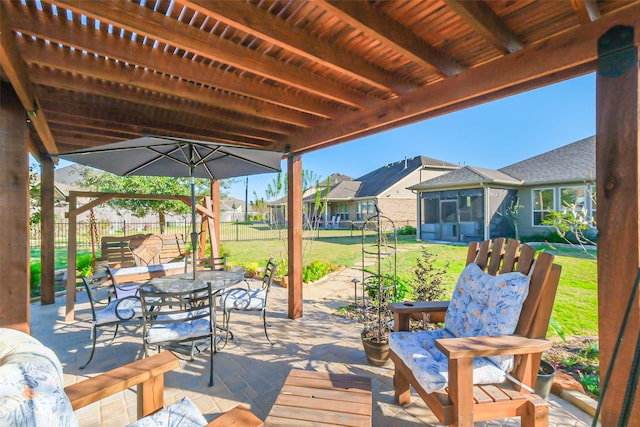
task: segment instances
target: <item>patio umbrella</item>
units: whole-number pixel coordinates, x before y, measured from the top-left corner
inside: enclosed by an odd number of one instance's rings
[[[197,255],[197,240],[195,198],[195,178],[221,179],[280,171],[281,152],[265,150],[219,143],[161,136],[146,136],[135,139],[58,154],[58,158],[89,166],[123,176],[154,176],[191,177],[191,206],[192,230],[191,237],[194,261],[194,280],[196,276],[195,259]]]

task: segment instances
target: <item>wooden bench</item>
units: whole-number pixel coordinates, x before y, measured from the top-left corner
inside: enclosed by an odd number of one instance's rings
[[[101,239],[101,258],[97,261],[97,265],[106,265],[111,268],[115,278],[119,283],[144,281],[156,277],[160,277],[184,272],[184,259],[187,254],[185,242],[181,234],[139,234],[126,236],[106,236]]]

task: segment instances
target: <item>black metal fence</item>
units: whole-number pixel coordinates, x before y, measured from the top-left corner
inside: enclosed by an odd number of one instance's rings
[[[129,222],[125,221],[111,222],[97,222],[94,226],[88,221],[77,222],[77,248],[91,248],[94,244],[99,250],[101,238],[105,236],[117,236],[137,234],[182,234],[188,241],[191,230],[191,221],[168,221],[163,231],[158,223]],[[286,224],[271,224],[263,222],[252,222],[236,221],[220,223],[220,242],[283,239],[287,238]],[[357,222],[342,221],[339,227],[326,229],[322,228],[305,230],[305,237],[327,238],[332,237],[358,237],[361,231]],[[68,222],[55,222],[54,229],[55,246],[60,247],[66,247],[68,240]],[[41,239],[39,226],[31,230],[30,243],[31,248],[39,248]],[[395,226],[413,225],[414,224],[403,224]]]

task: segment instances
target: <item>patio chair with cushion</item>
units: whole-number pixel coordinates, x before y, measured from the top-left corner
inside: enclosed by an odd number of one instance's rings
[[[223,328],[226,329],[225,342],[228,340],[230,334],[233,340],[233,335],[229,329],[229,325],[230,315],[232,311],[260,311],[263,322],[265,337],[269,343],[274,344],[270,339],[267,332],[266,309],[268,295],[273,281],[277,265],[274,258],[270,258],[267,263],[261,280],[245,280],[246,288],[240,287],[227,290],[221,293],[220,298],[220,302],[223,313]]]
[[[82,277],[84,287],[86,291],[90,305],[92,318],[91,322],[92,326],[91,337],[93,341],[91,353],[86,363],[79,368],[84,369],[91,361],[94,356],[97,338],[98,329],[113,327],[115,328],[110,344],[115,340],[120,325],[139,320],[142,316],[139,297],[132,295],[118,297],[118,293],[112,276],[110,270],[107,268],[102,271],[96,273],[90,277]]]
[[[210,283],[202,283],[197,288],[187,290],[172,292],[159,291],[151,286],[141,286],[140,291],[140,296],[142,303],[143,329],[143,347],[145,356],[149,357],[149,348],[156,348],[159,353],[162,348],[183,353],[191,357],[207,348],[210,350],[210,366],[209,385],[213,387],[213,355],[216,351],[215,307]]]
[[[466,267],[458,279],[452,298],[448,305],[441,302],[405,303],[391,304],[396,332],[391,332],[389,341],[392,359],[395,365],[394,385],[397,403],[406,404],[410,402],[410,385],[414,388],[443,424],[454,426],[472,426],[474,422],[520,416],[523,426],[548,426],[548,403],[533,392],[542,352],[551,347],[551,342],[545,339],[561,268],[553,262],[554,257],[547,253],[540,253],[535,260],[535,250],[526,244],[521,247],[517,240],[510,240],[505,247],[505,239],[496,239],[492,246],[492,241],[470,244]],[[432,310],[441,313],[446,310],[443,329],[427,331],[408,332],[411,315]]]

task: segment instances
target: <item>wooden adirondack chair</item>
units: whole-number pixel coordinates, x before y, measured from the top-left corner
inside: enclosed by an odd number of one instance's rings
[[[560,274],[561,267],[553,262],[553,255],[541,252],[536,259],[534,248],[513,239],[506,242],[502,237],[493,241],[474,242],[469,245],[467,264],[475,262],[487,273],[494,275],[515,271],[531,275],[528,295],[523,304],[514,335],[438,339],[435,346],[448,357],[448,387],[429,394],[421,385],[412,371],[395,352],[391,351],[391,358],[395,364],[394,386],[396,399],[399,404],[409,404],[411,385],[442,423],[451,426],[472,426],[474,422],[520,416],[522,426],[548,426],[548,403],[532,392],[536,380],[542,352],[551,347],[551,342],[545,339]],[[473,358],[508,354],[515,355],[514,368],[511,374],[520,384],[509,382],[487,385],[473,385]],[[427,312],[444,313],[447,309],[447,302],[426,302],[420,303],[392,303],[396,331],[409,331],[409,317],[418,313]]]

